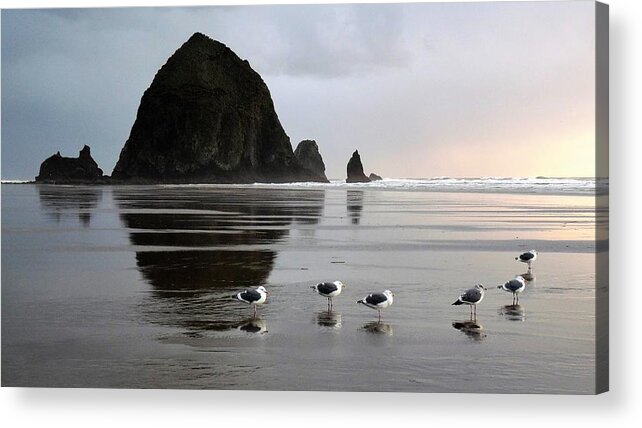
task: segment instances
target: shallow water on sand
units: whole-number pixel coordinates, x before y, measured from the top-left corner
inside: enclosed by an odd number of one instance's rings
[[[283,187],[167,186],[82,187],[30,185],[2,185],[2,386],[258,389],[371,391],[547,393],[593,393],[595,381],[595,204],[591,196],[408,192],[373,189],[299,189]],[[511,305],[511,295],[494,287],[527,269],[513,257],[531,247],[541,252],[519,306]],[[250,309],[231,297],[237,290],[263,284],[272,292],[258,319],[252,319]],[[478,309],[476,322],[470,322],[468,307],[450,305],[462,291],[478,282],[490,288]],[[383,322],[376,323],[376,312],[354,303],[370,291],[394,290],[395,304],[383,312]],[[315,283],[338,279],[348,285],[328,315],[325,300],[308,288]]]

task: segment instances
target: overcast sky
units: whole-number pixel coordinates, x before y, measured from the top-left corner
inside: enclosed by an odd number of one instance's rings
[[[282,124],[294,147],[303,139],[317,140],[330,178],[343,178],[350,153],[359,148],[366,171],[389,177],[568,176],[594,175],[594,3],[590,1],[552,2],[443,3],[376,5],[338,5],[18,10],[2,10],[2,179],[33,179],[42,161],[59,150],[65,156],[75,156],[85,143],[91,146],[92,154],[107,175],[111,173],[131,129],[142,94],[166,59],[197,30],[226,44],[261,75],[269,87]]]

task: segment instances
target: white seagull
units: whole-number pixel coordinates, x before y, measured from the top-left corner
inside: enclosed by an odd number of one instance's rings
[[[514,259],[520,261],[520,262],[527,263],[528,267],[528,271],[530,274],[531,268],[531,263],[537,259],[537,253],[534,249],[529,251],[521,254],[517,257]]]
[[[253,316],[256,317],[257,313],[257,305],[261,305],[265,303],[268,293],[268,292],[264,286],[260,286],[255,289],[246,289],[245,291],[239,292],[236,296],[237,299],[248,304],[253,307]]]
[[[332,311],[332,298],[338,296],[342,291],[345,286],[342,282],[337,280],[333,282],[326,282],[320,283],[310,287],[314,290],[320,295],[328,299],[328,311]]]
[[[386,290],[381,293],[372,293],[362,299],[357,301],[356,303],[364,305],[372,309],[376,309],[378,312],[378,318],[381,322],[381,309],[387,308],[393,304],[394,293],[389,290]]]
[[[467,290],[462,294],[459,297],[452,305],[459,305],[466,304],[471,306],[471,319],[473,316],[473,308],[475,317],[476,317],[476,305],[482,301],[484,296],[484,292],[486,289],[482,284],[478,284],[472,288]]]
[[[526,283],[523,277],[518,275],[513,279],[504,283],[504,284],[497,287],[513,294],[513,305],[519,304],[519,295],[525,288]]]

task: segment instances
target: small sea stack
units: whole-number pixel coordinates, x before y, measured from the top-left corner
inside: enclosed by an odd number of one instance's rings
[[[64,157],[58,152],[45,160],[40,166],[39,175],[35,177],[36,182],[55,184],[68,184],[99,183],[104,182],[109,178],[104,176],[102,171],[91,155],[90,147],[85,145],[77,158],[68,157]]]
[[[302,140],[297,146],[294,152],[295,157],[304,168],[312,172],[323,179],[328,182],[325,172],[325,165],[317,144],[315,140]]]
[[[357,149],[352,155],[352,156],[347,165],[347,176],[346,183],[363,183],[372,181],[365,175],[361,159]]]
[[[368,177],[370,180],[371,181],[379,181],[383,179],[382,177],[374,173],[370,173]]]

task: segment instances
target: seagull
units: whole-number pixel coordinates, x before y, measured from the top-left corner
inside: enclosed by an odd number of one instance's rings
[[[362,299],[357,301],[358,304],[363,304],[368,307],[372,309],[376,309],[378,312],[378,320],[381,321],[381,309],[387,308],[393,304],[394,293],[389,290],[386,290],[381,293],[372,293]]]
[[[459,305],[466,304],[471,306],[471,319],[473,316],[473,307],[475,318],[476,316],[476,305],[482,301],[484,296],[484,291],[487,289],[482,285],[478,283],[475,287],[467,290],[462,294],[459,297],[452,305]]]
[[[320,295],[328,299],[328,312],[332,311],[332,298],[338,296],[342,292],[342,288],[346,286],[340,281],[336,281],[332,282],[328,282],[320,283],[316,285],[309,287],[316,291]]]
[[[530,251],[523,253],[514,259],[519,261],[525,263],[527,263],[528,267],[528,271],[530,274],[531,268],[531,263],[537,259],[537,252],[534,250],[530,250]]]
[[[513,305],[518,304],[519,302],[519,295],[525,288],[526,283],[523,277],[518,275],[513,279],[504,283],[504,284],[497,287],[513,294]]]
[[[253,315],[256,319],[257,311],[257,305],[261,305],[265,303],[268,293],[264,286],[260,286],[255,289],[247,289],[243,292],[239,292],[235,297],[239,300],[253,306]]]

